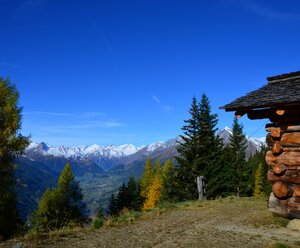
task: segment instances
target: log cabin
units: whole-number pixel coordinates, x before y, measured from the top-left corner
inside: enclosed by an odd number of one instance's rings
[[[272,184],[272,190],[268,202],[268,207],[271,212],[289,218],[295,218],[300,219],[300,71],[266,78],[267,84],[258,89],[247,94],[222,107],[226,111],[234,111],[237,118],[247,115],[250,120],[259,119],[269,119],[270,123],[266,125],[265,129],[268,133],[266,139],[267,144],[272,149],[266,153],[266,161],[269,167],[268,179]]]

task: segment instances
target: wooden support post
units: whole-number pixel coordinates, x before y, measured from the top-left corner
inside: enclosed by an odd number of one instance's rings
[[[198,176],[197,179],[198,196],[198,200],[201,200],[205,199],[205,187],[204,176]]]

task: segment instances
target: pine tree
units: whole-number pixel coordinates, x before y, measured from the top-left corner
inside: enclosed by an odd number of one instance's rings
[[[96,214],[96,218],[101,219],[105,218],[104,217],[104,210],[102,205],[100,205],[96,208],[95,212]]]
[[[110,216],[114,216],[118,214],[119,212],[117,205],[117,203],[116,199],[115,194],[112,194],[109,200],[108,213]]]
[[[66,164],[59,178],[58,183],[58,187],[52,190],[47,189],[44,193],[38,205],[38,209],[34,212],[32,222],[33,226],[39,230],[46,231],[57,229],[59,229],[71,223],[79,224],[83,224],[87,219],[86,215],[87,213],[86,206],[82,200],[83,196],[80,188],[78,183],[74,180],[74,176],[70,164]]]
[[[211,113],[209,100],[204,93],[199,104],[194,96],[189,112],[191,116],[190,119],[183,121],[186,123],[182,129],[184,134],[180,136],[182,140],[177,149],[180,155],[176,158],[178,165],[176,168],[176,184],[178,195],[180,200],[189,199],[197,199],[197,191],[196,178],[201,175],[205,177],[207,184],[207,197],[214,197],[214,192],[210,189],[213,185],[212,180],[215,176],[216,171],[214,171],[218,161],[222,147],[221,141],[215,134],[217,130],[216,127],[218,120],[216,115]]]
[[[127,186],[127,190],[128,204],[127,208],[130,210],[140,211],[142,204],[142,200],[140,194],[140,188],[139,184],[135,179],[134,177],[130,177]]]
[[[125,183],[122,183],[122,184],[119,189],[119,191],[116,197],[116,204],[118,212],[122,211],[124,208],[128,208],[129,204],[128,193],[127,185],[126,187]]]
[[[176,191],[173,189],[176,188],[175,186],[174,188],[175,179],[174,181],[175,175],[175,168],[172,162],[172,160],[168,159],[162,169],[162,175],[163,183],[161,199],[165,201],[174,201],[177,199],[176,196]]]
[[[262,163],[259,163],[258,167],[255,174],[255,184],[254,189],[253,196],[258,197],[263,195],[263,177],[262,173],[263,171],[263,167]]]
[[[215,185],[214,179],[220,174],[220,169],[219,169],[221,165],[220,161],[222,154],[222,150],[223,146],[222,142],[218,136],[216,135],[218,119],[216,114],[212,114],[211,111],[210,102],[207,96],[203,93],[199,106],[199,113],[198,120],[200,128],[199,131],[199,137],[197,145],[197,157],[195,162],[197,165],[197,174],[204,176],[206,183],[206,198],[213,198],[217,196],[218,192],[214,191]]]
[[[238,123],[238,119],[234,118],[232,130],[232,134],[230,137],[230,141],[229,145],[232,154],[231,159],[232,173],[232,184],[234,188],[234,191],[238,196],[247,194],[251,188],[249,187],[247,182],[251,175],[251,170],[246,162],[245,156],[246,150],[246,138],[243,132],[243,125]]]
[[[224,148],[220,150],[220,153],[217,159],[218,159],[215,165],[216,166],[211,167],[210,172],[211,176],[209,180],[209,187],[206,187],[206,193],[208,196],[219,197],[225,197],[229,195],[232,195],[234,190],[232,184],[232,177],[233,173],[232,171],[231,160],[230,158],[232,153],[231,152],[230,147],[226,146]]]
[[[0,241],[3,237],[5,239],[11,237],[18,229],[21,222],[18,216],[16,208],[15,182],[13,161],[16,156],[21,155],[29,143],[29,138],[22,136],[19,132],[21,125],[21,116],[22,108],[18,107],[19,94],[14,84],[11,83],[9,79],[4,79],[0,77]]]
[[[181,140],[177,146],[177,150],[180,155],[176,157],[178,165],[176,168],[176,184],[177,198],[178,200],[191,199],[195,199],[197,195],[197,187],[195,182],[197,174],[197,169],[195,165],[195,162],[197,154],[197,145],[199,142],[199,128],[200,130],[199,121],[199,108],[196,97],[193,97],[191,106],[189,110],[190,119],[184,121],[185,125],[182,127],[183,135],[179,135]]]

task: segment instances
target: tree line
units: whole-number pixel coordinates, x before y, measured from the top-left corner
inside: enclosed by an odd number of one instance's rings
[[[234,118],[229,145],[225,146],[216,134],[218,118],[216,114],[212,114],[209,100],[204,93],[199,102],[194,96],[189,112],[190,118],[185,120],[177,147],[178,156],[162,165],[158,159],[155,163],[149,158],[146,162],[143,175],[139,180],[131,176],[127,183],[123,183],[116,194],[112,194],[109,201],[107,214],[111,216],[119,215],[124,209],[139,211],[156,207],[160,202],[194,200],[198,198],[196,176],[204,176],[206,183],[206,199],[212,199],[229,195],[246,196],[259,196],[269,193],[271,188],[266,178],[267,166],[264,159],[265,149],[255,155],[246,162],[245,156],[246,146],[246,138],[243,132],[243,126]],[[19,131],[21,127],[21,116],[22,108],[18,107],[19,94],[14,84],[7,79],[0,78],[0,240],[12,237],[13,234],[19,232],[23,226],[17,212],[15,191],[14,162],[15,157],[21,155],[29,143],[30,137],[22,136]],[[79,184],[75,179],[70,165],[67,163],[60,176],[56,188],[46,190],[40,199],[37,209],[33,212],[30,222],[33,229],[37,231],[49,231],[61,228],[65,226],[82,225],[90,221],[89,216]],[[104,218],[103,208],[99,205],[97,217]]]
[[[198,196],[197,184],[196,180],[197,176],[204,176],[206,184],[205,197],[211,199],[232,195],[241,196],[261,196],[268,195],[271,191],[271,185],[266,178],[268,167],[264,158],[267,147],[261,147],[261,151],[256,153],[248,160],[246,160],[246,154],[247,142],[245,134],[243,132],[243,125],[239,123],[237,118],[234,118],[232,126],[232,133],[229,139],[229,144],[224,145],[222,141],[218,136],[216,127],[218,120],[216,114],[212,114],[209,100],[205,94],[203,94],[199,103],[195,96],[189,110],[190,118],[184,121],[183,132],[178,142],[177,150],[179,155],[175,157],[175,164],[170,159],[162,168],[158,160],[153,166],[151,159],[148,159],[144,168],[144,173],[139,183],[139,209],[155,208],[161,201],[175,201],[196,200]],[[123,193],[126,188],[124,183],[119,190],[116,197],[112,195],[109,206],[109,214],[114,215],[119,214],[127,205],[118,204],[120,198],[127,195]],[[125,199],[120,202],[126,202]]]

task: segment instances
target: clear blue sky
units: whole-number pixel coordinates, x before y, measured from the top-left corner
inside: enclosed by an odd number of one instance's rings
[[[24,107],[22,134],[32,134],[32,141],[44,141],[54,145],[75,145],[96,143],[102,145],[130,143],[137,145],[146,144],[160,140],[166,140],[180,134],[184,119],[188,118],[188,111],[193,95],[200,97],[204,91],[210,99],[213,113],[217,113],[219,117],[219,128],[232,125],[233,113],[225,113],[219,107],[250,91],[258,88],[266,83],[266,77],[279,74],[300,70],[299,58],[300,50],[300,1],[254,0],[178,1],[174,0],[128,1],[25,0],[0,0],[0,76],[9,77],[16,85],[21,94],[20,105]],[[249,135],[261,137],[265,135],[264,128],[265,121],[249,121],[243,116],[244,131]]]

